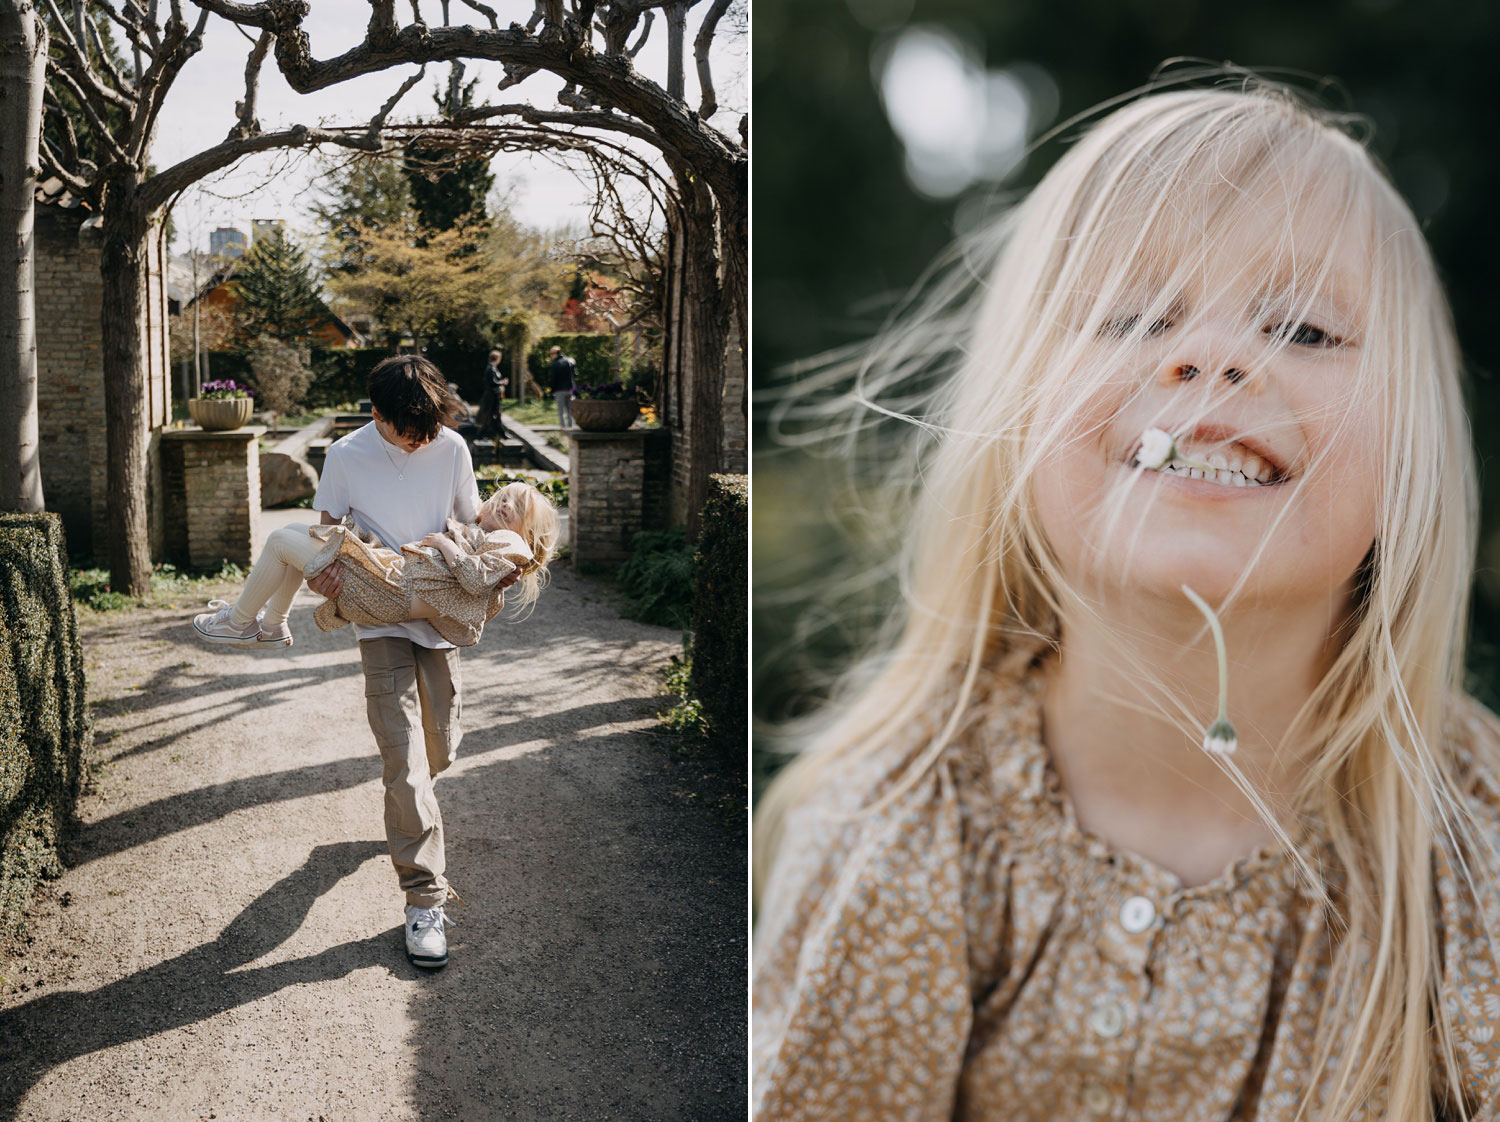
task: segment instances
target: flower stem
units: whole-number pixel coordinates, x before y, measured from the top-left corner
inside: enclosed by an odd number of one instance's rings
[[[1205,748],[1210,751],[1225,754],[1233,752],[1237,746],[1237,734],[1227,715],[1227,698],[1228,686],[1227,653],[1218,616],[1203,599],[1185,584],[1180,586],[1182,591],[1207,618],[1214,637],[1219,671],[1219,705],[1217,718],[1210,727],[1205,738]]]

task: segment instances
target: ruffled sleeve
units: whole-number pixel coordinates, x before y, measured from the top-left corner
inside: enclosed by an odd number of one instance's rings
[[[1479,853],[1465,849],[1465,861],[1459,861],[1446,838],[1435,847],[1435,875],[1441,921],[1443,966],[1442,1001],[1454,1034],[1461,1083],[1475,1122],[1500,1122],[1500,855],[1490,850],[1500,847],[1500,720],[1473,699],[1464,697],[1456,708],[1451,734],[1468,803],[1480,832]],[[1435,1056],[1435,1092],[1445,1095],[1446,1064]]]
[[[463,589],[476,596],[487,597],[504,578],[532,561],[531,551],[514,531],[502,530],[485,533],[456,522],[449,522],[449,534],[456,538],[461,548],[452,571]]]
[[[963,816],[951,766],[943,760],[908,793],[880,812],[848,821],[847,810],[870,800],[849,795],[864,783],[840,781],[840,797],[814,799],[791,813],[765,892],[754,944],[754,1115],[759,1121],[950,1119],[972,1017],[962,874]]]

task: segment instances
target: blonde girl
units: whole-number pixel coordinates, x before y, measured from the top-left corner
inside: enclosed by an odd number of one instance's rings
[[[1475,471],[1450,314],[1417,221],[1344,120],[1261,83],[1177,90],[1140,97],[1089,127],[1031,193],[958,253],[954,266],[871,347],[833,362],[814,383],[822,390],[853,377],[844,407],[905,423],[915,439],[879,492],[883,507],[913,511],[901,556],[901,610],[820,713],[793,732],[801,752],[768,789],[755,828],[759,908],[754,957],[754,1103],[758,1119],[1127,1119],[1154,1122],[1500,1118],[1500,973],[1491,936],[1500,907],[1500,723],[1462,690],[1465,619],[1477,530]]]
[[[484,624],[502,609],[505,589],[516,586],[513,601],[518,616],[532,609],[548,576],[547,565],[556,550],[560,524],[554,506],[536,487],[518,481],[501,486],[480,505],[474,524],[449,520],[446,530],[403,545],[400,552],[383,547],[371,534],[361,533],[350,518],[338,525],[289,525],[271,533],[236,602],[210,601],[212,611],[194,616],[194,631],[205,641],[247,649],[284,650],[294,643],[287,621],[292,602],[305,577],[312,580],[334,561],[345,562],[347,576],[338,595],[321,603],[314,617],[321,630],[333,630],[351,623],[374,625],[429,619],[442,638],[460,647],[478,642]]]

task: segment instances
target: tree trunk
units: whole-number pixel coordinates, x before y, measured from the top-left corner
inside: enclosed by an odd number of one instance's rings
[[[107,458],[108,554],[112,588],[130,596],[144,596],[149,589],[150,563],[146,468],[147,437],[145,416],[146,388],[141,329],[147,280],[149,217],[136,195],[136,177],[127,171],[110,184],[106,194],[101,262],[103,293],[101,315],[106,416]]]
[[[0,226],[3,230],[0,263],[0,289],[6,293],[0,300],[0,511],[41,512],[44,508],[39,452],[36,334],[34,291],[34,224],[35,186],[47,49],[47,30],[28,0],[0,0]]]
[[[688,351],[683,355],[690,378],[691,401],[688,417],[690,459],[686,483],[687,535],[689,542],[697,539],[701,509],[708,495],[709,475],[722,469],[724,388],[729,330],[729,308],[722,282],[720,249],[714,199],[701,182],[680,182],[685,213],[680,305],[687,318]]]

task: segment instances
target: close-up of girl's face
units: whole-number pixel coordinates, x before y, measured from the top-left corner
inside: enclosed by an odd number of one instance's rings
[[[1368,273],[1371,259],[1363,237],[1327,235],[1334,218],[1325,206],[1300,204],[1277,193],[1249,211],[1250,220],[1217,223],[1191,213],[1180,228],[1212,238],[1210,250],[1183,244],[1202,264],[1164,286],[1145,278],[1123,284],[1073,349],[1092,395],[1063,421],[1068,435],[1041,464],[1033,482],[1037,515],[1067,577],[1087,586],[1180,599],[1184,582],[1209,599],[1225,597],[1246,574],[1239,594],[1259,603],[1327,603],[1346,589],[1377,535],[1384,444],[1379,395],[1366,388]],[[1134,459],[1144,430],[1162,428],[1176,437],[1178,454],[1233,471],[1211,479],[1139,468]],[[1296,252],[1301,245],[1327,252],[1326,262]]]

